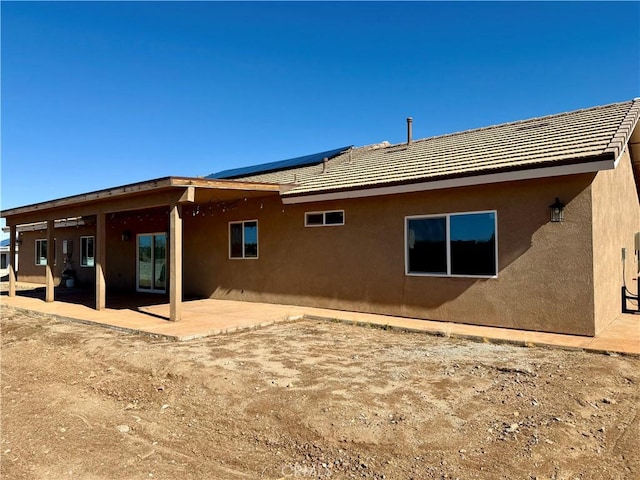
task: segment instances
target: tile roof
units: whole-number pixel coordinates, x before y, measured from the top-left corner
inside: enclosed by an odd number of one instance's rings
[[[282,196],[310,194],[421,182],[491,173],[582,163],[610,158],[617,158],[627,141],[640,116],[640,98],[630,101],[455,133],[417,140],[408,145],[406,143],[391,145],[387,142],[352,149],[322,164],[294,168],[238,178],[244,181],[296,184]]]

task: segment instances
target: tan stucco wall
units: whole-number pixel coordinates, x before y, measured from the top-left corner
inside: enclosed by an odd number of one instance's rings
[[[592,185],[593,203],[593,232],[595,303],[595,312],[596,332],[600,331],[621,314],[622,304],[621,296],[622,278],[622,247],[626,248],[626,282],[629,289],[635,293],[638,287],[635,278],[638,263],[634,251],[634,233],[640,231],[640,206],[632,171],[631,160],[627,149],[625,150],[615,170],[603,171],[598,173]]]
[[[296,205],[282,205],[279,199],[246,200],[224,208],[203,209],[196,215],[187,212],[184,217],[184,294],[208,297],[295,304],[477,324],[590,335],[594,333],[591,225],[591,174],[371,198]],[[404,272],[404,216],[463,212],[497,209],[498,222],[499,273],[496,279],[421,277],[406,276]],[[259,219],[259,259],[228,260],[228,221]],[[341,227],[304,228],[304,211],[345,209],[346,224]],[[548,206],[557,196],[567,204],[564,223],[550,223]]]
[[[81,267],[80,262],[81,236],[95,236],[95,226],[77,226],[79,227],[55,228],[56,262],[53,271],[56,286],[60,282],[64,265],[63,240],[72,240],[72,254],[71,259],[78,285],[92,285],[95,280],[95,267]],[[47,230],[24,232],[20,233],[20,245],[18,279],[25,282],[45,283],[45,266],[35,265],[35,239],[47,239]]]
[[[106,275],[108,289],[114,291],[136,291],[136,234],[166,232],[168,228],[167,209],[153,209],[148,211],[123,213],[114,216],[108,215],[106,227],[107,246]],[[78,227],[55,228],[57,260],[54,272],[55,284],[59,284],[63,268],[62,240],[73,240],[73,254],[72,258],[78,286],[93,287],[95,283],[95,267],[80,267],[80,236],[95,236],[95,225]],[[21,239],[18,276],[21,281],[45,284],[45,267],[35,265],[35,239],[46,239],[46,229],[35,232],[22,232]],[[125,231],[129,234],[129,240],[123,240],[121,236]]]
[[[137,235],[144,234],[168,232],[168,209],[154,209],[149,211],[139,212],[121,213],[113,218],[107,217],[106,233],[107,239],[106,273],[107,289],[114,291],[136,291],[136,281]],[[121,236],[125,231],[130,239],[124,241]]]
[[[594,298],[594,274],[609,280],[610,262],[594,265],[594,251],[607,250],[606,257],[617,255],[620,249],[592,243],[592,233],[611,230],[611,224],[592,226],[591,215],[606,202],[591,186],[595,173],[435,191],[298,205],[283,205],[278,197],[261,198],[184,207],[184,297],[206,297],[296,304],[476,324],[589,335],[596,333],[594,305],[603,319],[612,311],[608,296]],[[404,270],[405,241],[404,224],[406,216],[478,211],[496,210],[498,222],[498,278],[487,279],[406,276]],[[107,285],[110,290],[134,291],[136,276],[136,234],[168,231],[167,209],[159,209],[107,216]],[[228,259],[228,221],[259,220],[259,259]],[[44,267],[34,265],[35,238],[45,238],[45,232],[24,233],[20,253],[20,280],[44,283]],[[62,239],[74,240],[74,263],[81,283],[93,284],[94,268],[79,268],[80,236],[95,234],[94,227],[64,229],[56,229],[58,259],[62,259]],[[346,224],[342,226],[305,228],[304,212],[344,209]],[[627,166],[598,177],[598,188],[612,197]],[[548,205],[557,197],[567,204],[564,223],[550,223]],[[618,192],[620,204],[628,204],[627,194]],[[54,271],[58,279],[62,270],[61,260]],[[131,236],[127,242],[121,239],[124,230]],[[592,199],[597,197],[599,207],[592,205]],[[600,243],[610,244],[599,236]]]

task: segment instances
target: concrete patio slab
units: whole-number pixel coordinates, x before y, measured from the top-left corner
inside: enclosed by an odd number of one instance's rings
[[[491,342],[503,342],[528,346],[543,346],[640,355],[640,314],[620,314],[605,330],[595,337],[589,337],[460,324],[308,307],[209,299],[183,302],[183,319],[179,322],[169,322],[169,305],[165,303],[127,308],[108,308],[100,312],[84,304],[59,301],[48,303],[39,298],[21,295],[10,297],[2,295],[1,305],[52,315],[62,318],[131,332],[151,334],[182,341],[305,318],[335,321],[374,326]]]

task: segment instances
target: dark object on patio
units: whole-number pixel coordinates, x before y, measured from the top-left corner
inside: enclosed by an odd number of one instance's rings
[[[62,273],[61,282],[61,286],[64,286],[69,288],[73,288],[75,285],[75,270],[71,269],[65,269]]]

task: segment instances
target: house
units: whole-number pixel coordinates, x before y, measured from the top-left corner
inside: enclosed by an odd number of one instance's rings
[[[20,238],[20,280],[46,283],[46,301],[54,301],[54,285],[71,269],[78,283],[95,287],[97,309],[105,308],[107,291],[167,293],[172,320],[179,320],[183,296],[292,304],[481,325],[594,336],[620,314],[622,287],[636,290],[637,254],[633,238],[640,229],[640,99],[629,101],[413,141],[409,122],[407,143],[391,145],[386,142],[357,148],[348,146],[293,159],[231,170],[200,178],[166,177],[2,211],[12,238]]]

